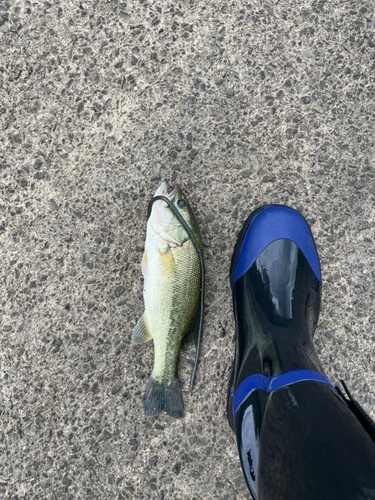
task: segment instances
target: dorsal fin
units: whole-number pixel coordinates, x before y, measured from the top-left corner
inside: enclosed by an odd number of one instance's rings
[[[199,331],[200,317],[201,314],[200,307],[198,307],[196,314],[192,322],[188,331],[184,337],[183,340],[183,345],[197,344]]]

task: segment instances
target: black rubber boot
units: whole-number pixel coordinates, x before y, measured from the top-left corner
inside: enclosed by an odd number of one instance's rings
[[[266,206],[255,211],[246,222],[235,247],[230,272],[236,328],[236,355],[228,395],[228,419],[232,430],[236,433],[241,464],[248,487],[255,500],[312,500],[375,499],[375,445],[363,426],[324,374],[313,344],[313,336],[319,316],[321,293],[321,276],[319,262],[312,235],[304,218],[294,210],[281,206]]]

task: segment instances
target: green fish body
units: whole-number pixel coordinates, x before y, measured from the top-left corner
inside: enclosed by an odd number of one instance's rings
[[[133,331],[132,341],[135,345],[154,339],[154,367],[146,389],[144,411],[146,417],[155,417],[161,410],[176,418],[183,418],[184,408],[177,373],[177,366],[180,348],[184,338],[194,338],[198,330],[200,314],[201,272],[199,257],[192,241],[176,216],[164,201],[158,200],[154,202],[148,222],[144,256],[142,262],[142,271],[144,278],[144,293],[145,311]],[[201,236],[191,208],[181,190],[177,188],[168,194],[167,185],[163,182],[154,196],[165,196],[173,203],[192,231],[202,252]]]

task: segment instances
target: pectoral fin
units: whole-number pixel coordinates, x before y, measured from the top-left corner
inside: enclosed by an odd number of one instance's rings
[[[152,339],[152,337],[149,331],[145,317],[144,313],[138,321],[133,331],[131,340],[133,344],[142,344],[147,342]]]
[[[147,251],[145,251],[142,259],[141,268],[143,276],[146,276],[146,274],[148,271],[148,256]]]

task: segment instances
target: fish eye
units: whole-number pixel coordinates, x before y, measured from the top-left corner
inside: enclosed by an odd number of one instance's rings
[[[179,199],[177,203],[178,207],[181,208],[185,208],[186,206],[186,202],[184,200],[180,199]]]

